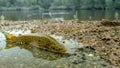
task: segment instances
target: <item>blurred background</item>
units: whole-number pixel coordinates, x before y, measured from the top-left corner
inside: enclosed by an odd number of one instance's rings
[[[120,10],[119,12],[120,8],[120,0],[0,0],[0,16],[4,16],[6,18],[4,19],[11,20],[31,20],[35,19],[33,20],[47,19],[62,18],[66,20],[76,19],[76,18],[80,20],[96,20],[107,19],[114,20],[117,16],[119,20]]]

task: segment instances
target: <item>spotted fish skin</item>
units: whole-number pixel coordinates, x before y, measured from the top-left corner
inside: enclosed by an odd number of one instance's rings
[[[23,35],[17,36],[17,37],[10,34],[10,37],[9,34],[7,34],[7,37],[6,35],[9,44],[15,44],[21,47],[21,48],[25,48],[23,47],[26,46],[29,48],[35,47],[48,50],[49,51],[57,53],[66,53],[66,47],[65,49],[64,45],[61,44],[53,38],[47,35],[41,35],[33,34]]]

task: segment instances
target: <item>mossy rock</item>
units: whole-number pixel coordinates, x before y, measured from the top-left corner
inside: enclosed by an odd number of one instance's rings
[[[120,26],[120,22],[115,20],[114,21],[103,19],[101,22],[102,25],[107,26]]]

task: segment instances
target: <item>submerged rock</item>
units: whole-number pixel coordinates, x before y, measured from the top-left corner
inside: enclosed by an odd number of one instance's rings
[[[102,25],[107,26],[120,26],[120,22],[115,20],[114,21],[103,19],[101,22]]]

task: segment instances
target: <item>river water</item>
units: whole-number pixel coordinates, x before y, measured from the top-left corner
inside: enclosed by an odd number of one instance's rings
[[[77,11],[71,10],[50,10],[49,14],[48,12],[43,12],[38,10],[34,10],[32,11],[0,11],[0,16],[3,15],[4,15],[5,19],[10,20],[31,20],[35,19],[33,20],[37,19],[35,20],[45,19],[58,18],[62,18],[67,20],[71,20],[72,19],[77,18],[81,20],[98,20],[105,19],[109,19],[111,20],[116,18],[117,16],[119,20],[120,18],[119,14],[120,16],[120,10],[81,10]]]
[[[48,57],[50,58],[47,60],[54,60],[54,58],[50,57],[49,56],[49,54],[55,55],[55,54],[41,49],[34,47],[33,47],[29,49],[29,47],[25,47],[29,45],[27,45],[25,46],[21,48],[22,47],[15,45],[17,46],[13,46],[13,44],[11,48],[7,48],[8,45],[12,45],[10,44],[8,44],[5,36],[1,31],[0,34],[0,56],[3,57],[20,57],[18,58],[23,57],[33,57],[37,58],[35,57],[39,58],[37,57],[42,58],[48,59],[44,57]],[[73,54],[75,52],[76,48],[81,48],[83,46],[82,43],[79,43],[74,40],[70,39],[70,40],[65,39],[64,40],[62,36],[51,35],[51,37],[55,38],[58,42],[64,45],[67,51],[66,53],[69,54]],[[56,59],[60,58],[58,54],[56,54]],[[16,33],[12,34],[15,35],[15,34]]]
[[[94,68],[95,64],[97,68],[106,68],[105,64],[106,65],[107,65],[105,61],[101,59],[98,55],[96,56],[94,56],[94,53],[88,53],[88,54],[85,52],[80,52],[74,53],[76,54],[71,56],[67,55],[64,55],[56,54],[46,51],[35,48],[31,49],[28,50],[25,46],[25,48],[21,48],[16,46],[17,47],[7,48],[9,49],[4,49],[6,46],[7,42],[5,41],[6,39],[2,36],[4,36],[1,32],[0,39],[0,68],[34,68],[68,68],[89,68]],[[76,14],[77,14],[79,19],[82,20],[100,20],[104,18],[109,19],[115,19],[116,15],[119,18],[120,11],[110,10],[105,11],[103,10],[81,10],[76,13],[75,11],[71,11],[65,10],[67,11],[57,11],[57,14],[56,11],[51,11],[51,13],[43,13],[40,11],[0,11],[0,15],[2,15],[8,20],[38,20],[43,19],[60,18],[68,19],[69,20],[74,19],[75,15]],[[82,47],[82,43],[79,43],[74,40],[70,39],[71,40],[62,40],[64,39],[60,36],[58,36],[50,35],[59,41],[60,43],[65,42],[64,44],[68,51],[66,52],[70,53],[75,52],[75,48],[79,46],[80,47]],[[87,56],[86,57],[86,58],[83,57]]]
[[[17,68],[15,67],[20,68],[89,68],[87,67],[92,68],[94,67],[94,64],[97,68],[101,67],[99,68],[105,68],[107,67],[103,65],[106,65],[106,62],[99,58],[101,57],[97,56],[94,56],[94,53],[90,52],[88,53],[82,52],[84,53],[79,52],[75,52],[75,50],[73,50],[77,47],[80,48],[82,47],[82,43],[78,43],[75,41],[71,39],[69,40],[63,40],[63,37],[62,36],[50,35],[53,37],[61,43],[64,41],[65,42],[64,45],[67,49],[68,51],[66,52],[70,53],[74,52],[74,54],[60,54],[54,53],[44,50],[33,47],[32,49],[26,48],[26,46],[23,47],[23,48],[16,46],[11,48],[5,49],[0,50],[0,68]],[[0,44],[1,47],[7,43],[5,40],[3,36],[4,36],[1,32],[0,34],[0,39],[3,39],[0,43],[2,42],[6,42],[5,44]]]

